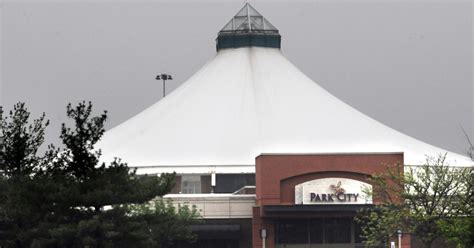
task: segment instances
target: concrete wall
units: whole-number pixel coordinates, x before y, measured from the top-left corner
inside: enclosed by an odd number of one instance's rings
[[[172,200],[175,205],[181,204],[182,205],[195,206],[203,219],[222,219],[245,218],[252,218],[252,207],[255,206],[255,195],[244,195],[222,194],[167,194],[164,198]]]

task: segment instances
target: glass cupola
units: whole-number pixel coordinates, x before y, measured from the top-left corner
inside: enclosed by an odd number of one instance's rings
[[[216,45],[217,51],[228,48],[250,47],[252,46],[263,47],[280,48],[281,41],[281,37],[278,30],[264,17],[247,2],[242,9],[221,29],[216,40]]]

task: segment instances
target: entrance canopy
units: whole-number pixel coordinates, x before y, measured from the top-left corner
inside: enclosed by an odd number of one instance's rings
[[[355,213],[362,209],[368,208],[372,208],[374,205],[365,205],[351,204],[353,205],[345,204],[344,205],[338,204],[331,205],[264,205],[263,208],[265,215],[272,215],[281,216],[282,214],[309,213],[319,213],[338,212],[336,213],[344,212],[348,212]]]

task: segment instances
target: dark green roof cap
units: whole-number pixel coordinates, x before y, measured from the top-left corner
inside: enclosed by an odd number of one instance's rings
[[[242,9],[221,29],[216,40],[216,46],[217,50],[228,48],[248,47],[252,46],[265,47],[280,48],[281,41],[281,37],[278,30],[264,17],[247,2]]]

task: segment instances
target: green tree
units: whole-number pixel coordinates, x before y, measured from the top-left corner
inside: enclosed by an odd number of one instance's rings
[[[17,179],[24,177],[31,177],[42,160],[37,154],[39,148],[44,141],[44,135],[46,127],[49,125],[49,121],[45,120],[45,114],[34,120],[32,125],[28,121],[30,114],[24,103],[19,103],[14,105],[14,107],[7,117],[3,116],[3,109],[0,107],[0,136],[2,137],[2,141],[0,144],[0,157],[2,157],[2,163],[0,163],[0,170],[3,176],[5,177]]]
[[[148,238],[141,241],[141,247],[151,247],[158,246],[162,248],[175,247],[178,241],[182,241],[191,242],[195,240],[195,236],[188,227],[192,224],[197,223],[196,219],[198,216],[197,211],[195,207],[191,208],[179,205],[175,207],[170,200],[155,199],[152,204],[146,205],[133,205],[129,208],[131,217],[136,223],[146,223],[142,225],[137,225],[136,233],[144,233],[149,232]],[[168,228],[163,228],[164,225]]]
[[[47,155],[41,156],[37,155],[40,145],[43,143],[45,130],[49,123],[45,118],[44,114],[38,118],[29,123],[30,114],[24,103],[19,103],[14,105],[13,109],[5,117],[2,108],[0,108],[0,136],[2,141],[0,144],[0,155],[1,159],[0,170],[0,246],[13,247],[27,247],[33,238],[39,232],[35,227],[38,222],[50,211],[44,201],[47,188],[49,184],[40,179],[35,176],[43,163],[47,163]]]
[[[474,234],[470,228],[458,228],[458,224],[467,225],[472,224],[472,208],[473,200],[472,195],[473,187],[472,168],[462,168],[449,166],[446,162],[446,155],[441,155],[436,158],[427,158],[426,163],[420,166],[404,167],[409,169],[403,173],[403,165],[399,164],[388,167],[385,174],[374,175],[370,179],[374,189],[372,194],[375,198],[382,202],[373,209],[362,211],[357,219],[363,224],[363,235],[368,245],[378,245],[380,241],[394,235],[398,229],[416,235],[426,247],[430,247],[435,239],[441,236],[455,242],[461,247],[470,247],[472,240],[469,240]]]
[[[466,153],[474,162],[474,145],[470,138],[470,137],[467,132],[466,132],[464,128],[461,127],[461,129],[465,137],[468,147]]]
[[[44,130],[48,122],[44,120],[44,115],[28,125],[29,113],[23,104],[16,105],[9,118],[2,118],[1,124],[3,140],[1,150],[4,160],[1,169],[0,184],[2,191],[0,195],[0,246],[5,247],[165,247],[176,240],[192,240],[193,236],[189,230],[189,224],[196,221],[197,213],[195,209],[183,208],[176,209],[170,204],[154,204],[156,211],[136,211],[147,209],[150,201],[169,192],[174,184],[175,174],[163,174],[156,176],[138,175],[118,158],[108,164],[100,163],[100,151],[94,148],[104,132],[104,124],[107,117],[105,112],[97,116],[92,116],[92,104],[83,102],[74,107],[70,103],[67,107],[67,115],[73,124],[72,128],[63,123],[60,136],[64,144],[64,148],[60,150],[51,145],[45,155],[39,158],[36,154],[43,141]],[[169,230],[170,236],[156,235],[157,230]]]

